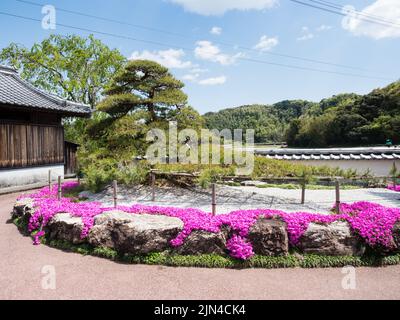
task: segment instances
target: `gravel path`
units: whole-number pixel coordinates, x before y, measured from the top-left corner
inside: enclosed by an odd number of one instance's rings
[[[204,300],[295,299],[400,299],[400,266],[381,268],[361,268],[356,270],[356,290],[343,290],[342,285],[343,278],[342,269],[283,269],[274,270],[258,269],[236,270],[183,268],[172,268],[157,266],[131,265],[121,264],[99,258],[69,253],[43,246],[33,246],[30,238],[23,237],[12,224],[7,223],[17,195],[0,196],[0,253],[2,260],[0,267],[0,299],[162,299],[171,300],[194,299]],[[56,290],[46,290],[42,288],[42,282],[46,282],[46,271],[51,267],[55,272]]]
[[[250,209],[276,209],[291,212],[305,211],[309,212],[328,213],[335,201],[335,190],[307,190],[306,195],[307,200],[305,205],[300,205],[300,190],[290,190],[275,188],[262,189],[255,187],[239,187],[217,186],[217,210],[218,214],[228,213],[235,210]],[[211,195],[209,190],[195,189],[186,189],[175,187],[169,187],[157,188],[156,193],[156,201],[151,203],[151,189],[146,186],[141,186],[129,188],[121,187],[119,191],[119,205],[132,205],[138,203],[146,205],[171,206],[185,208],[197,208],[209,212],[211,211]],[[384,189],[358,189],[354,190],[342,190],[341,195],[343,202],[369,201],[377,202],[386,206],[400,207],[400,194]],[[113,203],[112,189],[108,188],[103,192],[90,196],[89,201],[99,201],[112,207]]]

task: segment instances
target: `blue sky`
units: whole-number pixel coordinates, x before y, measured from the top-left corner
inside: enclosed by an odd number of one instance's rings
[[[330,0],[333,4],[350,5],[363,14],[394,22],[389,25],[366,22],[353,17],[348,18],[315,9],[287,0],[92,0],[85,1],[72,0],[50,0],[46,3],[61,8],[109,18],[166,31],[157,32],[56,11],[57,23],[65,24],[164,44],[159,45],[98,34],[94,34],[112,48],[117,48],[127,57],[155,59],[171,68],[173,74],[186,83],[184,91],[188,94],[190,104],[202,113],[245,104],[260,103],[268,104],[288,99],[306,99],[315,101],[343,92],[367,93],[377,87],[381,87],[399,78],[400,30],[400,0]],[[12,42],[20,43],[28,47],[53,33],[89,35],[89,33],[58,26],[56,30],[43,30],[40,22],[23,20],[8,16],[0,15],[0,49]],[[41,7],[12,0],[0,0],[0,11],[42,20]],[[343,73],[348,73],[374,77],[367,78],[296,69],[268,64],[264,62]],[[281,54],[338,64],[361,69],[353,69],[309,62],[275,55]],[[39,0],[30,0],[37,3],[43,3]],[[180,35],[172,35],[164,32],[176,33]]]

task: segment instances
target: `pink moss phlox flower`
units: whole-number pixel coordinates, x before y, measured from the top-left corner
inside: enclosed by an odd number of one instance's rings
[[[163,215],[178,218],[183,221],[184,227],[177,237],[170,242],[173,247],[178,247],[182,245],[187,237],[195,230],[200,230],[215,233],[219,232],[223,226],[228,226],[233,236],[227,241],[227,248],[232,256],[239,259],[248,259],[254,255],[251,243],[247,238],[251,228],[261,216],[268,218],[278,217],[286,222],[289,238],[291,245],[296,246],[308,227],[310,223],[328,224],[340,220],[347,221],[354,232],[361,236],[371,247],[383,246],[389,249],[393,247],[393,228],[395,223],[400,220],[400,209],[385,207],[377,204],[366,202],[359,202],[352,204],[341,204],[341,215],[327,215],[302,212],[294,213],[288,213],[277,210],[242,210],[234,211],[228,214],[214,216],[199,209],[136,205],[130,206],[120,206],[116,209],[132,214],[144,214]],[[59,213],[69,213],[73,216],[82,218],[84,226],[81,237],[86,238],[94,224],[95,217],[101,214],[115,209],[111,207],[103,207],[101,203],[93,202],[83,202],[77,203],[68,198],[57,199],[57,188],[55,185],[51,191],[46,187],[33,194],[19,198],[31,198],[34,203],[35,211],[29,222],[29,231],[32,232],[43,229],[54,216]],[[69,182],[62,185],[63,191],[79,186],[76,182]],[[42,234],[33,241],[39,245]]]
[[[397,192],[400,192],[400,185],[390,185],[386,188],[389,190]]]
[[[366,243],[372,247],[383,247],[389,249],[394,249],[393,229],[395,224],[400,221],[400,208],[389,208],[378,204],[367,202],[359,202],[351,205],[347,204],[341,204],[341,210],[348,213],[347,221],[348,221],[354,231],[362,237],[366,242]]]
[[[254,256],[253,248],[251,244],[247,239],[242,237],[238,235],[233,235],[227,242],[226,247],[230,253],[231,256],[237,259],[243,260],[247,260]]]
[[[45,232],[44,231],[40,231],[36,233],[33,238],[34,238],[33,244],[36,245],[40,245],[41,243],[41,242],[40,238],[45,236]]]

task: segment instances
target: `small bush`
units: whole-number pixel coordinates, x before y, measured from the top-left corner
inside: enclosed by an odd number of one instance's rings
[[[150,169],[149,165],[143,163],[133,164],[135,163],[125,164],[118,163],[116,160],[107,158],[108,159],[100,159],[90,164],[85,168],[83,170],[85,178],[85,184],[88,189],[94,192],[100,192],[105,186],[109,184],[114,180],[116,180],[120,183],[127,185],[132,185],[144,183],[146,180]]]
[[[222,177],[231,176],[235,175],[235,168],[233,167],[224,168],[222,167],[211,167],[211,168],[203,170],[197,180],[198,185],[199,185],[203,188],[208,188],[211,183],[215,183],[221,180]]]
[[[121,183],[130,186],[145,183],[147,178],[150,171],[150,166],[142,162],[137,164],[126,166],[120,166],[119,170],[117,171],[116,180]]]
[[[88,189],[94,192],[98,192],[104,188],[108,184],[112,181],[116,179],[118,174],[118,165],[116,161],[112,159],[99,159],[92,163],[87,166],[83,171],[85,178],[85,183]]]

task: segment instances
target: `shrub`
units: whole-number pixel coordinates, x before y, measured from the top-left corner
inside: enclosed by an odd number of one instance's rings
[[[107,158],[108,159],[99,159],[91,163],[85,168],[83,170],[85,177],[85,183],[88,189],[94,192],[97,192],[104,188],[108,184],[112,181],[116,179],[118,174],[118,168],[116,160],[111,159]]]
[[[97,192],[103,189],[106,185],[110,184],[113,180],[117,180],[120,183],[127,185],[132,185],[144,183],[148,175],[150,168],[146,163],[129,164],[119,163],[115,160],[110,158],[105,159],[99,159],[90,164],[85,168],[83,170],[85,177],[85,183],[87,188],[93,192]]]
[[[120,166],[118,172],[117,170],[116,180],[121,183],[127,185],[134,185],[141,184],[145,183],[148,176],[150,170],[150,166],[146,163],[140,162],[140,163],[127,166]]]
[[[197,183],[203,188],[208,188],[211,183],[215,183],[221,180],[222,177],[231,176],[235,175],[235,169],[233,166],[225,168],[216,166],[203,170],[197,180]]]

